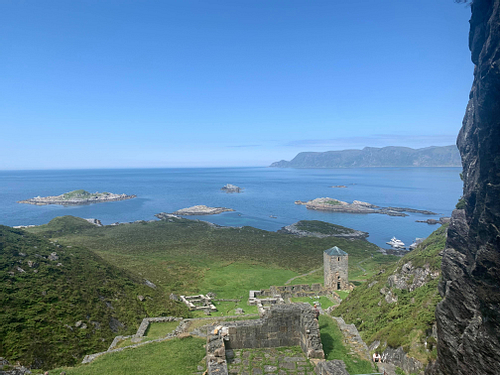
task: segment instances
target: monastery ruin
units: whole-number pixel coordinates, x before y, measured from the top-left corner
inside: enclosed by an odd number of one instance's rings
[[[324,288],[332,290],[349,290],[350,288],[348,280],[348,254],[336,246],[335,246],[323,252],[324,264]]]

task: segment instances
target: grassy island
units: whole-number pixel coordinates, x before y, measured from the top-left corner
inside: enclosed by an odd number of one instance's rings
[[[37,205],[47,205],[51,204],[68,205],[75,205],[88,204],[131,199],[136,197],[136,195],[117,194],[106,192],[98,193],[100,192],[91,193],[82,189],[65,193],[58,196],[37,197],[25,200],[18,201],[18,203]]]

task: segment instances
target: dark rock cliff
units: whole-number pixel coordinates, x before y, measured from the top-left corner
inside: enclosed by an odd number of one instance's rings
[[[472,14],[470,24],[469,46],[475,66],[474,80],[462,127],[457,141],[463,164],[465,210],[454,210],[448,234],[447,247],[443,254],[440,292],[444,298],[436,309],[438,332],[438,361],[427,369],[427,374],[500,374],[500,174],[500,0],[475,0],[472,5]]]

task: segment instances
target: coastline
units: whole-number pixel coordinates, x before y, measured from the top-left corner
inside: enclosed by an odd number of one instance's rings
[[[334,170],[304,170],[257,168],[183,169],[148,169],[60,171],[35,171],[0,174],[0,224],[12,226],[31,224],[37,225],[47,223],[56,216],[72,215],[85,218],[97,217],[105,224],[155,219],[154,214],[161,212],[169,212],[201,202],[212,207],[229,207],[237,210],[216,215],[195,217],[218,225],[237,227],[248,226],[273,232],[300,220],[320,220],[371,233],[368,240],[382,247],[394,236],[409,244],[417,237],[426,237],[432,232],[433,226],[415,223],[415,220],[424,220],[434,217],[410,213],[409,217],[393,217],[386,215],[361,215],[309,210],[293,204],[296,199],[306,200],[333,195],[331,185],[347,184],[349,189],[335,189],[335,197],[348,202],[358,199],[383,207],[408,205],[415,208],[429,209],[443,216],[449,216],[459,197],[462,185],[458,168],[366,169]],[[71,205],[49,205],[41,206],[15,203],[20,200],[40,195],[47,196],[52,193],[69,191],[73,187],[82,187],[91,192],[106,190],[111,192],[137,194],[137,198],[109,204]],[[246,188],[244,194],[226,194],[219,189],[228,181],[235,182]]]

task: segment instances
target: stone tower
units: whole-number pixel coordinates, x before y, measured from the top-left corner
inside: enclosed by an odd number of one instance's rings
[[[348,275],[348,254],[336,246],[324,251],[324,287],[333,289],[334,290],[349,290]]]

